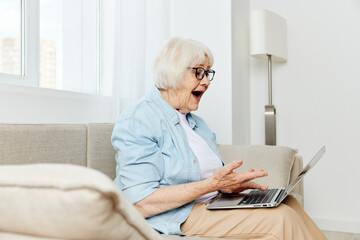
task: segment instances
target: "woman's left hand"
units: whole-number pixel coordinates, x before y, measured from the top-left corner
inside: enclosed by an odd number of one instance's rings
[[[256,183],[252,181],[247,181],[243,183],[242,182],[242,186],[238,188],[234,189],[221,189],[220,191],[224,193],[239,193],[248,189],[258,189],[263,191],[267,189],[268,187],[269,186],[264,186]],[[253,172],[256,170],[252,169],[249,169],[248,172]]]

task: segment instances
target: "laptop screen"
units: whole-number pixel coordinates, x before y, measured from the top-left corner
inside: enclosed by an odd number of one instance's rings
[[[297,183],[301,181],[302,179],[313,166],[318,162],[325,152],[325,146],[323,146],[313,158],[304,168],[298,175],[288,186],[286,189],[286,192],[289,194],[297,184]]]

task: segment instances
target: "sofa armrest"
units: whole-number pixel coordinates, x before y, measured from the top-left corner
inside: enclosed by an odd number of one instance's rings
[[[255,182],[268,186],[272,188],[277,187],[286,187],[291,180],[295,178],[302,168],[302,160],[301,156],[297,155],[297,150],[288,147],[278,146],[263,146],[253,145],[249,146],[231,145],[219,145],[219,149],[225,164],[229,163],[235,159],[239,158],[243,159],[244,164],[238,169],[234,171],[239,172],[243,172],[251,168],[257,169],[262,168],[270,174],[267,177],[256,179]],[[303,185],[301,181],[298,186],[294,190],[292,194],[303,205]]]

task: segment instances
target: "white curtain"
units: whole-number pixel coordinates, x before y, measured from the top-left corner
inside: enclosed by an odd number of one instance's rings
[[[117,8],[115,45],[114,68],[114,79],[113,84],[114,94],[118,99],[119,114],[125,108],[135,101],[139,99],[148,92],[152,88],[153,84],[152,72],[154,60],[164,44],[168,40],[169,34],[168,0],[122,0],[117,2]]]

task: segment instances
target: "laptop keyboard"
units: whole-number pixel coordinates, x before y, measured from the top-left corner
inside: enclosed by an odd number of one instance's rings
[[[258,190],[254,190],[247,194],[243,200],[241,201],[240,201],[238,205],[253,204],[267,203],[268,201],[272,199],[275,194],[277,190],[278,189],[268,189],[264,191]]]

